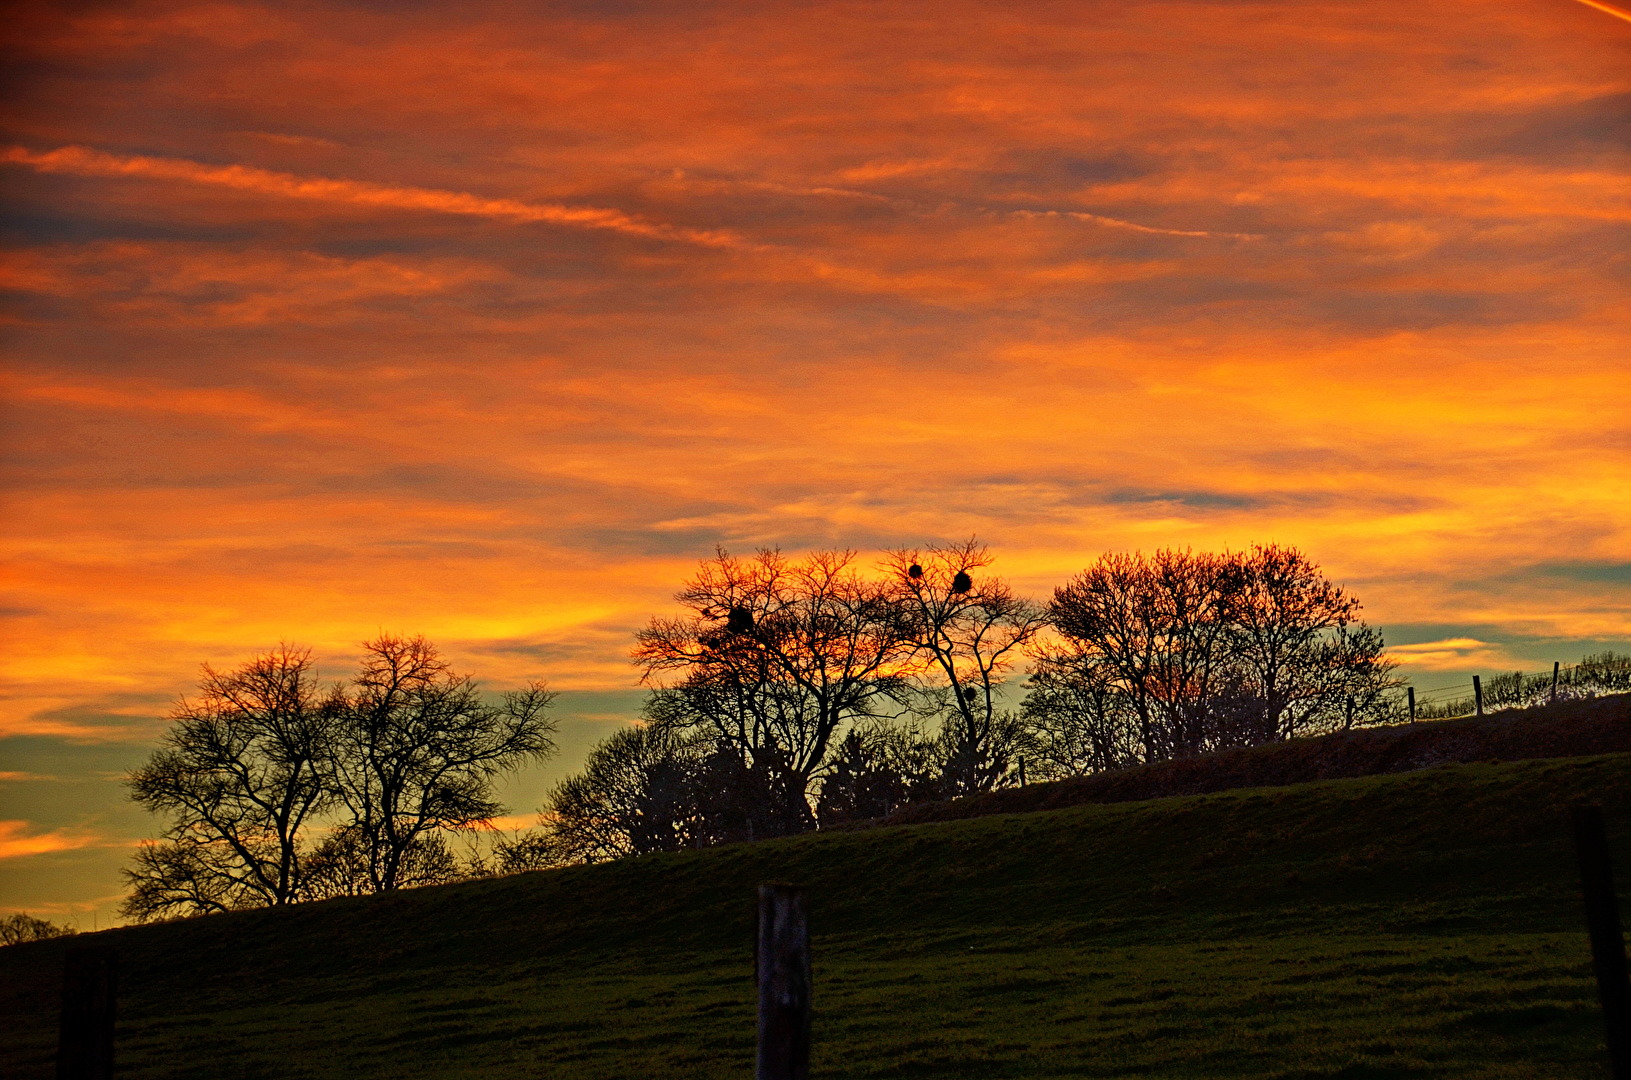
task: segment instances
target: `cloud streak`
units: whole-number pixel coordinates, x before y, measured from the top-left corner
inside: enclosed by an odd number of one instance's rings
[[[648,221],[615,209],[532,203],[516,199],[487,198],[463,192],[304,176],[240,165],[214,166],[182,159],[110,154],[83,146],[67,146],[39,152],[12,145],[0,152],[0,161],[44,172],[93,177],[140,178],[211,186],[276,197],[384,209],[466,216],[517,224],[546,224],[585,229],[611,231],[644,238],[720,248],[742,247],[741,239],[725,231],[696,229]]]
[[[36,831],[30,822],[22,820],[0,820],[0,860],[18,858],[91,847],[109,846],[109,841],[99,834],[83,830],[66,828]],[[127,846],[120,842],[112,846]]]
[[[1631,13],[1599,0],[1577,0],[1582,4],[1625,21],[1631,22]]]
[[[1061,218],[1089,222],[1115,228],[1121,228],[1149,234],[1189,237],[1216,237],[1232,239],[1259,239],[1261,234],[1199,230],[1185,230],[1155,227],[1082,211],[1036,210],[1018,210],[1010,212],[1016,217],[1027,218]]]

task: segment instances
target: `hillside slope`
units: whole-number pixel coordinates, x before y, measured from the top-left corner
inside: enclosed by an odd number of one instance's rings
[[[809,887],[816,956],[816,1075],[824,1077],[1579,1077],[1599,1074],[1601,1040],[1564,813],[1583,798],[1606,806],[1623,881],[1631,882],[1631,755],[1451,766],[1393,775],[793,839],[102,933],[122,953],[121,1077],[738,1077],[750,1075],[752,1052],[751,919],[757,882],[792,879]],[[63,941],[0,949],[0,1074],[48,1077]]]
[[[999,813],[1020,813],[1093,803],[1119,802],[1402,772],[1449,763],[1512,761],[1631,752],[1631,693],[1494,712],[1485,717],[1361,729],[1223,751],[1196,757],[996,791],[953,801],[909,805],[880,821],[858,823],[852,828],[948,820]]]

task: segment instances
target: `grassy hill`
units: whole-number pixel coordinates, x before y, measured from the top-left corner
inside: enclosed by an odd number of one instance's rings
[[[1410,771],[1450,763],[1499,762],[1631,752],[1631,694],[1618,694],[1494,712],[1488,716],[1358,729],[1232,749],[1189,758],[1093,774],[1061,781],[1006,788],[953,801],[907,805],[882,822],[857,823],[854,827],[950,820],[991,814],[1029,812],[1084,804],[1132,801]]]
[[[1600,1029],[1566,822],[1570,802],[1596,800],[1606,807],[1623,891],[1631,886],[1631,753],[1493,764],[1453,764],[1399,774],[838,833],[318,904],[103,932],[121,950],[121,1077],[742,1077],[751,1075],[753,887],[762,880],[793,880],[809,887],[816,962],[814,1075],[825,1077],[1584,1077],[1604,1075]],[[63,941],[0,949],[0,1075],[49,1077]]]

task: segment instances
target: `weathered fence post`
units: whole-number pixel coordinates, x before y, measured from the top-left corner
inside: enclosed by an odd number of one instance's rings
[[[756,959],[758,994],[758,1030],[755,1080],[805,1080],[808,1076],[811,997],[810,953],[803,891],[795,886],[783,884],[762,884],[759,888],[758,925]]]
[[[1407,692],[1409,715],[1409,723],[1416,723],[1416,697],[1414,687],[1407,687]]]
[[[1477,675],[1473,675],[1473,682],[1476,716],[1480,718],[1484,716],[1483,694],[1482,690],[1480,677]]]
[[[57,1080],[111,1080],[113,1074],[117,979],[117,953],[105,945],[71,949],[66,953],[57,1067]]]
[[[1628,976],[1624,941],[1615,893],[1601,807],[1596,805],[1577,805],[1570,810],[1587,915],[1593,960],[1606,1029],[1612,1080],[1631,1080],[1631,980]]]
[[[1018,757],[1018,782],[1021,787],[1026,786],[1026,764],[1024,756]]]
[[[1556,702],[1560,670],[1560,661],[1554,661],[1549,699],[1550,702]]]

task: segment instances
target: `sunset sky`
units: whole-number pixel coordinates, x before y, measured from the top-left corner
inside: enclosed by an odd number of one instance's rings
[[[12,4],[1,163],[7,203],[4,718],[0,718],[0,909],[106,926],[131,846],[157,824],[125,801],[118,777],[145,757],[203,662],[229,667],[283,639],[309,644],[338,677],[376,631],[423,632],[494,690],[542,677],[561,690],[562,757],[507,786],[517,820],[529,817],[550,782],[639,707],[629,638],[714,546],[860,549],[979,536],[1017,587],[1039,598],[1106,550],[1296,544],[1356,593],[1420,688],[1631,644],[1631,18],[1581,0],[791,3],[310,3]]]

